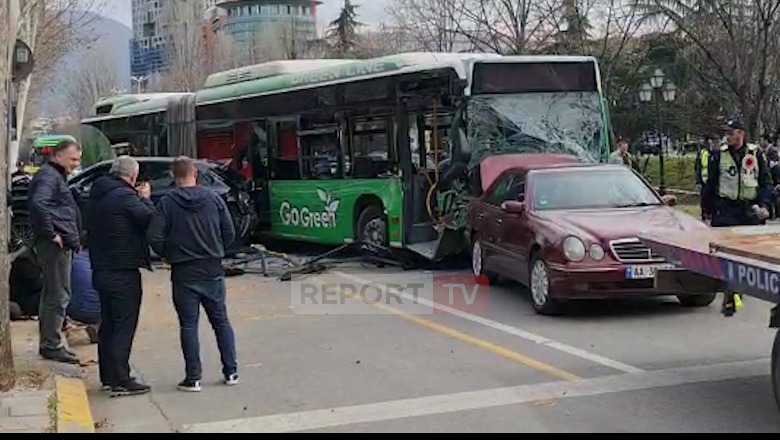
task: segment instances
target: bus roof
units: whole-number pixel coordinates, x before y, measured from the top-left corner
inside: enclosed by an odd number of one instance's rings
[[[41,148],[54,147],[62,141],[67,140],[77,142],[77,141],[73,136],[67,135],[43,135],[45,136],[40,136],[34,140],[33,147],[36,148]]]
[[[464,80],[469,74],[469,66],[477,61],[481,63],[506,62],[514,63],[541,62],[596,62],[596,58],[584,56],[561,56],[551,55],[507,56],[485,53],[412,52],[365,60],[328,59],[275,61],[212,74],[206,81],[203,89],[195,93],[128,94],[102,99],[95,106],[95,116],[83,120],[82,123],[91,123],[120,118],[165,112],[171,102],[189,96],[195,96],[197,106],[211,105],[234,100],[314,88],[368,79],[386,77],[409,73],[451,68]]]
[[[448,68],[453,68],[464,80],[469,73],[468,66],[475,61],[486,62],[596,62],[594,57],[566,56],[506,56],[482,53],[452,53],[419,52],[399,54],[368,60],[310,60],[305,64],[287,65],[283,66],[272,63],[263,64],[246,68],[243,77],[236,71],[225,72],[212,75],[206,83],[206,87],[197,93],[196,105],[209,105],[234,100],[338,84],[359,80],[391,76],[407,73]],[[269,72],[280,72],[274,75]]]
[[[166,111],[170,102],[186,96],[192,96],[192,93],[151,93],[149,94],[135,94],[121,95],[103,99],[96,103],[95,108],[96,116],[82,121],[86,123],[118,118],[119,117],[158,113]]]

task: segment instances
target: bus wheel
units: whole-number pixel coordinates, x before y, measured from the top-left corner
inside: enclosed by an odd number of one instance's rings
[[[388,225],[384,215],[382,209],[376,205],[372,205],[363,210],[357,222],[358,227],[357,231],[358,237],[361,242],[384,247],[388,246]]]

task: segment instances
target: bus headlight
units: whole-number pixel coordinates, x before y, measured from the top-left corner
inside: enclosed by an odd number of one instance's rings
[[[582,240],[578,238],[573,236],[569,236],[564,240],[563,244],[563,248],[564,254],[567,259],[572,262],[579,262],[583,261],[586,255],[586,249],[585,245]]]

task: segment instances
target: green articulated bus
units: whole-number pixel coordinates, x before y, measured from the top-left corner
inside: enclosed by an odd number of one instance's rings
[[[331,245],[358,242],[369,242],[413,252],[434,260],[465,251],[465,207],[471,195],[480,191],[475,174],[481,160],[489,155],[520,153],[569,153],[588,161],[605,161],[610,149],[608,117],[597,61],[589,57],[555,56],[505,56],[469,53],[410,53],[369,60],[297,60],[272,62],[211,75],[203,89],[193,94],[142,95],[114,98],[97,103],[96,116],[83,122],[101,130],[112,143],[129,143],[132,155],[183,155],[229,162],[252,183],[263,236]]]

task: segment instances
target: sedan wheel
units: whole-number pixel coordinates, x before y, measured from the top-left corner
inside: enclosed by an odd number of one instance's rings
[[[474,276],[478,276],[482,275],[483,260],[482,247],[480,241],[475,241],[473,246],[472,255],[472,268]]]
[[[477,277],[483,276],[487,277],[490,284],[495,284],[498,279],[497,275],[484,269],[484,250],[480,241],[475,239],[472,249],[472,271],[474,276]]]
[[[533,306],[537,313],[544,315],[554,315],[559,313],[559,304],[551,295],[551,284],[549,278],[549,274],[547,266],[542,260],[535,260],[533,263],[531,273],[530,288]]]

